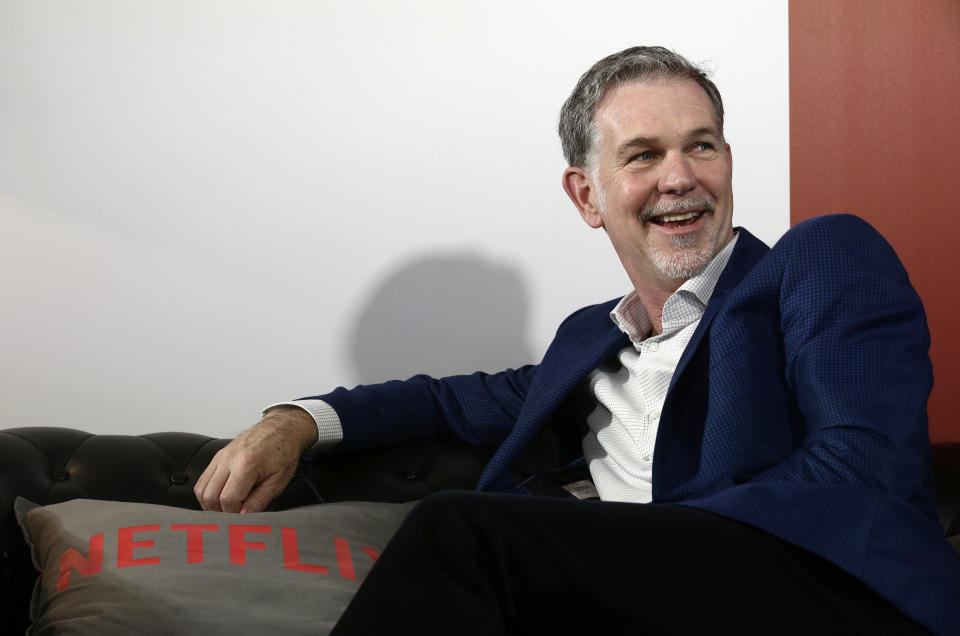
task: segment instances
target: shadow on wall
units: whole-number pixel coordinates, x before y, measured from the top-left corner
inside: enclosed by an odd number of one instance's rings
[[[525,283],[519,269],[491,262],[474,254],[457,253],[422,256],[399,267],[374,289],[351,324],[349,357],[358,383],[367,383],[406,378],[417,373],[426,373],[436,377],[479,370],[493,372],[534,362],[527,336],[529,301]]]

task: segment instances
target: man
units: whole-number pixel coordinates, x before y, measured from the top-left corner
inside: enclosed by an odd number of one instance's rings
[[[451,437],[499,447],[474,493],[440,493],[419,504],[396,534],[335,629],[335,634],[652,633],[923,633],[960,631],[960,564],[941,535],[932,494],[925,404],[932,381],[923,309],[891,247],[861,220],[846,216],[813,220],[789,231],[772,251],[732,222],[732,154],[724,138],[721,95],[701,70],[661,47],[636,47],[602,59],[583,76],[561,112],[560,133],[568,163],[562,184],[589,227],[605,229],[634,287],[623,299],[581,309],[563,322],[541,364],[491,375],[425,378],[343,390],[268,411],[262,422],[221,451],[195,487],[205,509],[259,510],[288,483],[299,454],[319,437],[339,453],[418,438]]]

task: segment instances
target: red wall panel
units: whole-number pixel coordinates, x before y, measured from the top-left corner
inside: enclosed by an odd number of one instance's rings
[[[960,441],[960,299],[960,54],[960,0],[791,0],[789,5],[790,81],[791,224],[826,213],[852,212],[868,220],[891,242],[903,261],[925,305],[931,330],[935,385],[929,404],[931,438],[935,441]]]

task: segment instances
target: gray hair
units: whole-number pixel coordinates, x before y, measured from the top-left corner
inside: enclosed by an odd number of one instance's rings
[[[706,71],[675,52],[660,46],[636,46],[611,55],[600,60],[582,75],[573,91],[562,107],[558,129],[564,155],[569,165],[590,169],[597,140],[597,130],[593,118],[598,105],[610,89],[629,82],[669,79],[686,79],[693,80],[704,89],[713,107],[719,130],[722,137],[724,116],[722,100],[716,85],[708,78]]]

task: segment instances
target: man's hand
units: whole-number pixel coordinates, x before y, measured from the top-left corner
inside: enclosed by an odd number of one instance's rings
[[[194,492],[204,510],[231,512],[260,512],[285,488],[294,474],[300,455],[317,440],[316,423],[310,414],[300,408],[283,406],[271,409],[258,424],[238,436],[216,454],[195,485]]]

